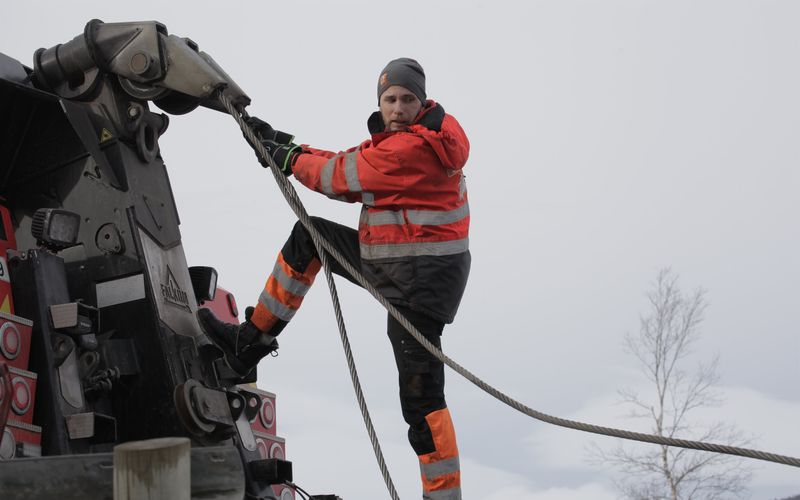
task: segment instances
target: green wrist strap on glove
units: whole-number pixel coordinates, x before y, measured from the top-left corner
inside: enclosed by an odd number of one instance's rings
[[[287,144],[278,144],[272,141],[267,141],[272,143],[269,147],[265,144],[276,165],[286,177],[290,176],[293,172],[292,167],[296,159],[302,152],[301,147],[293,143]]]
[[[261,144],[267,151],[283,174],[287,176],[292,175],[292,166],[297,156],[303,152],[299,145],[293,144],[294,136],[288,133],[273,129],[271,125],[254,116],[250,116],[245,121],[249,127],[251,127],[258,137]],[[256,155],[259,161],[265,168],[269,167],[268,163],[261,158],[257,151]],[[256,150],[256,146],[251,143],[251,146]]]

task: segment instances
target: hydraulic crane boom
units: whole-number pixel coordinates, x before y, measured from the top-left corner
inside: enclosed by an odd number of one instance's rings
[[[168,34],[165,26],[157,22],[107,23],[93,19],[73,41],[36,51],[32,69],[0,53],[0,285],[0,363],[13,363],[9,370],[0,370],[0,410],[9,406],[8,397],[13,393],[8,422],[0,438],[0,488],[4,500],[51,497],[88,499],[109,497],[109,455],[115,444],[168,436],[186,436],[192,439],[192,491],[216,498],[294,499],[293,490],[282,482],[291,481],[291,463],[283,461],[285,441],[275,434],[274,395],[243,384],[254,382],[255,372],[243,379],[230,369],[200,329],[196,316],[199,306],[228,311],[234,320],[237,314],[231,294],[216,293],[216,274],[211,267],[188,267],[181,239],[178,212],[158,142],[168,125],[168,116],[150,111],[149,101],[170,114],[188,113],[199,106],[222,110],[218,100],[220,91],[242,111],[251,101],[241,88],[191,40]]]
[[[250,99],[242,90],[208,54],[201,52],[192,40],[167,34],[166,26],[155,21],[134,23],[104,23],[98,20],[88,22],[83,34],[66,43],[47,49],[39,49],[34,56],[35,77],[40,86],[66,98],[80,100],[90,99],[97,87],[102,74],[116,75],[122,88],[134,98],[153,101],[158,107],[171,114],[183,114],[201,105],[221,111],[225,111],[213,96],[220,88],[239,108],[249,105]]]

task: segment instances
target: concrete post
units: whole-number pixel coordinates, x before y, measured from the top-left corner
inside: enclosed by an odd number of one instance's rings
[[[113,480],[114,500],[190,500],[191,492],[190,466],[191,462],[191,446],[189,438],[177,437],[170,437],[124,443],[114,447],[114,469]]]

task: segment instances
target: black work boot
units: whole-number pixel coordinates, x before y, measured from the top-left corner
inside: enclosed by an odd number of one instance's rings
[[[223,350],[226,362],[239,376],[244,377],[254,369],[262,358],[278,349],[278,343],[275,337],[259,330],[250,320],[252,313],[252,308],[248,307],[246,311],[246,321],[239,325],[222,322],[210,310],[203,308],[198,310],[197,317],[202,328],[215,344]]]

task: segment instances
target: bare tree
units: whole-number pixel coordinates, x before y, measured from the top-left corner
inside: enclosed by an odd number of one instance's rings
[[[677,275],[665,267],[659,273],[647,295],[650,305],[648,315],[641,317],[639,335],[628,334],[625,338],[625,349],[635,356],[653,391],[645,397],[630,389],[620,390],[622,402],[631,408],[630,417],[648,419],[652,425],[650,431],[659,436],[676,437],[742,446],[749,443],[734,426],[721,423],[703,425],[693,420],[697,410],[704,407],[717,406],[721,403],[720,394],[713,388],[718,380],[716,359],[689,372],[685,368],[686,358],[700,335],[699,327],[707,305],[704,289],[700,289],[687,296],[679,288]],[[622,472],[621,478],[614,483],[626,498],[638,500],[709,500],[745,497],[752,472],[741,459],[730,456],[655,445],[620,445],[609,451],[594,445],[590,451],[591,462],[611,465]]]

